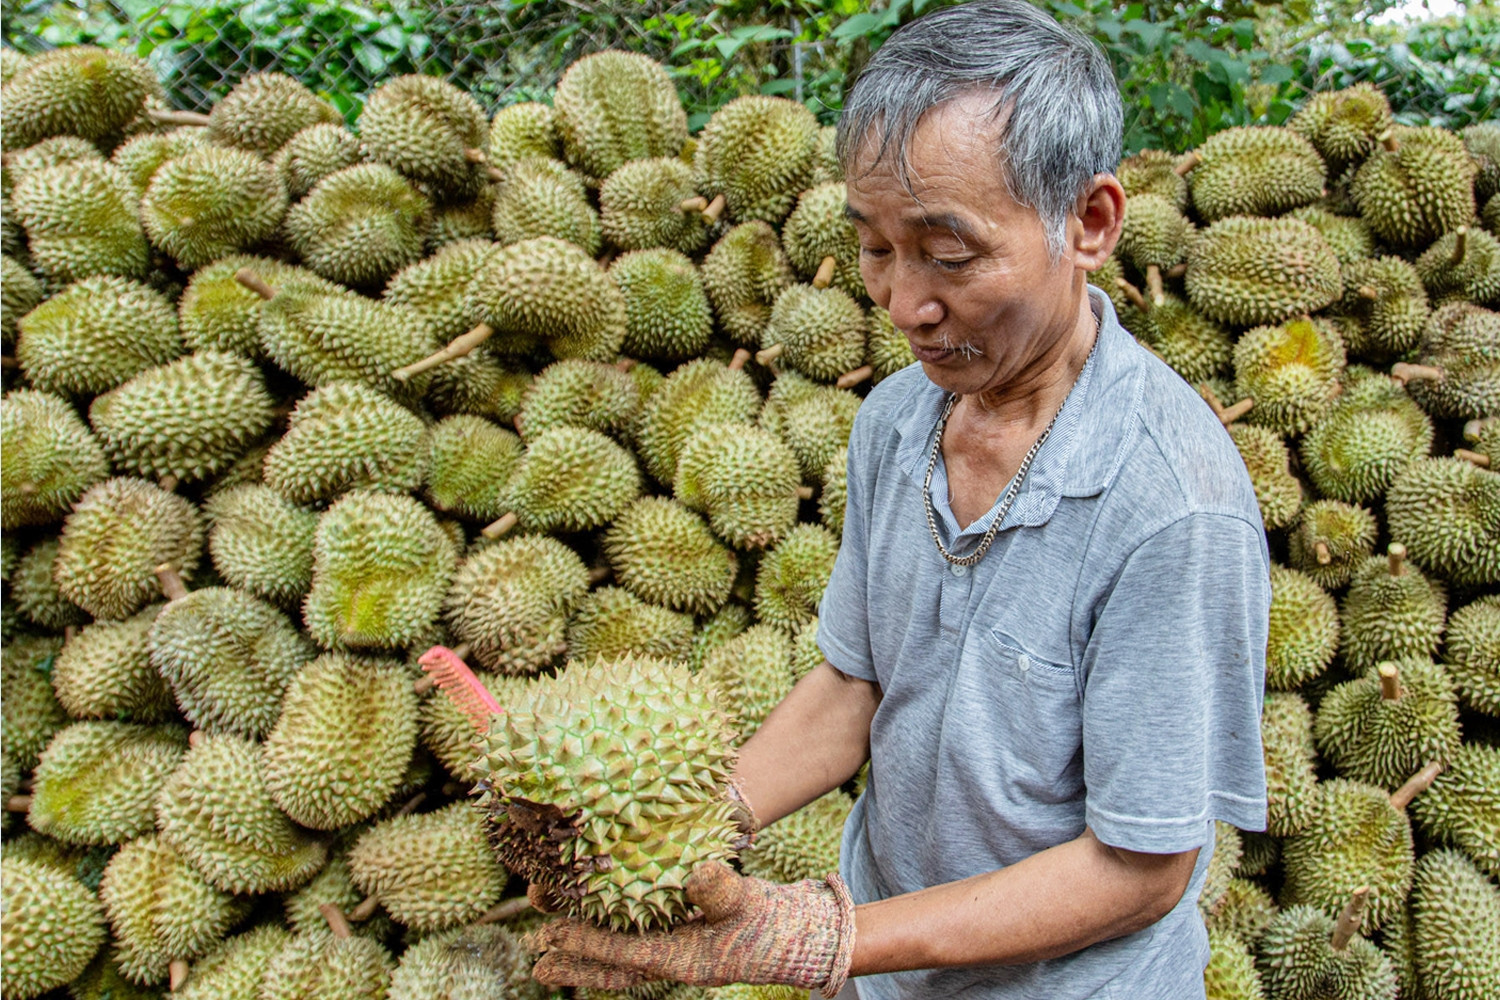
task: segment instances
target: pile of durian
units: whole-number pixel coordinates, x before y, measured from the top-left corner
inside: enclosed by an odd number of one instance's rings
[[[27,59],[3,49],[3,470],[3,998],[42,996],[398,1000],[548,996],[528,975],[526,881],[560,910],[620,929],[666,928],[687,915],[681,880],[698,861],[733,858],[746,872],[787,881],[832,870],[853,783],[744,843],[725,792],[736,746],[817,662],[816,608],[839,547],[847,436],[864,388],[913,361],[905,339],[864,293],[830,130],[795,102],[757,95],[730,102],[694,137],[665,68],[637,55],[606,51],[577,61],[549,105],[516,103],[489,119],[470,96],[440,78],[398,77],[371,93],[353,129],[303,85],[275,73],[249,76],[206,115],[171,110],[148,68],[131,56],[81,46]],[[1276,553],[1265,737],[1272,792],[1271,837],[1222,831],[1203,905],[1214,946],[1208,986],[1213,997],[1493,997],[1500,988],[1500,563],[1500,371],[1500,127],[1479,125],[1461,135],[1397,126],[1378,91],[1318,95],[1287,127],[1229,130],[1186,157],[1147,151],[1120,167],[1131,200],[1117,260],[1097,276],[1136,335],[1209,397],[1247,460]],[[796,990],[658,986],[630,996],[789,998]]]

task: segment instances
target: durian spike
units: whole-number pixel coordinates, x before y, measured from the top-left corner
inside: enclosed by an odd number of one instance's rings
[[[1126,296],[1135,307],[1142,312],[1149,312],[1150,306],[1139,288],[1124,278],[1117,278],[1115,284]]]
[[[475,924],[487,924],[499,922],[511,919],[529,912],[533,909],[531,901],[525,896],[521,896],[509,900],[503,901],[492,908],[473,922]]]
[[[488,159],[485,153],[481,149],[471,147],[464,150],[464,157],[469,163],[476,164],[488,164]]]
[[[342,940],[346,940],[352,937],[352,930],[345,915],[337,905],[330,903],[323,903],[318,906],[318,910],[328,924],[335,938]]]
[[[1332,554],[1326,542],[1322,541],[1318,541],[1315,546],[1315,556],[1317,564],[1323,566],[1331,565],[1332,561]]]
[[[168,967],[169,975],[169,992],[176,993],[186,982],[189,975],[190,968],[187,962],[181,959],[175,959],[170,962]]]
[[[1395,663],[1386,662],[1381,664],[1378,669],[1382,699],[1386,701],[1399,701],[1402,695],[1399,670]]]
[[[710,225],[716,224],[726,208],[727,202],[724,194],[718,194],[701,213],[703,220]]]
[[[872,365],[863,365],[840,376],[836,381],[836,386],[841,389],[849,389],[871,378],[875,372]]]
[[[250,268],[242,268],[237,270],[234,277],[238,283],[254,292],[262,298],[268,300],[275,297],[276,291]]]
[[[1492,464],[1489,456],[1463,448],[1459,448],[1454,451],[1454,457],[1461,459],[1481,468],[1490,468]]]
[[[443,348],[423,359],[397,369],[392,372],[392,377],[400,381],[405,381],[414,376],[451,360],[467,355],[475,348],[494,335],[494,328],[485,323],[480,323],[472,329],[456,338]]]
[[[160,583],[164,595],[171,602],[187,596],[189,592],[176,567],[169,563],[162,563],[155,567],[154,571]]]
[[[1405,575],[1404,562],[1408,553],[1405,546],[1400,543],[1392,542],[1388,549],[1388,572],[1393,577],[1399,577]]]
[[[1392,366],[1391,376],[1404,386],[1412,380],[1438,382],[1444,378],[1444,370],[1439,367],[1398,362]]]
[[[429,674],[420,678],[413,683],[413,691],[419,695],[424,695],[434,689],[437,685],[436,679]],[[467,643],[463,643],[453,648],[453,653],[461,660],[466,660],[471,650],[471,645]]]
[[[1469,229],[1467,225],[1460,225],[1455,231],[1456,240],[1454,250],[1449,260],[1449,265],[1455,267],[1460,266],[1463,262],[1466,255]]]
[[[5,807],[6,811],[11,812],[24,813],[29,811],[32,803],[32,795],[14,795],[6,800]]]
[[[1151,295],[1151,301],[1158,306],[1163,304],[1165,300],[1165,295],[1162,272],[1159,266],[1152,264],[1147,266],[1146,275],[1148,289]]]
[[[490,717],[504,710],[463,661],[454,651],[442,646],[433,646],[418,659],[419,664],[433,676],[455,706],[469,716],[475,727],[481,734],[489,731]]]
[[[804,485],[799,485],[796,490],[797,497],[802,500],[810,500],[815,496],[815,492],[812,487]]]
[[[1395,153],[1400,151],[1401,146],[1394,133],[1391,129],[1386,129],[1379,134],[1376,139],[1387,152]]]
[[[1369,886],[1361,886],[1354,891],[1337,920],[1331,940],[1331,947],[1336,952],[1343,952],[1356,933],[1362,921],[1362,916],[1367,904],[1370,891]]]
[[[158,124],[175,126],[206,127],[210,121],[210,115],[196,112],[159,109],[152,109],[147,112],[147,117],[152,121]]]
[[[485,171],[489,180],[496,183],[504,183],[507,179],[504,171],[499,168],[492,166],[488,166]]]
[[[1167,269],[1164,273],[1166,277],[1176,279],[1184,277],[1188,270],[1188,266],[1186,262],[1182,262]]]
[[[377,895],[371,894],[350,910],[346,916],[350,922],[363,922],[373,917],[379,906],[379,901]]]
[[[1380,296],[1377,289],[1368,285],[1361,285],[1357,292],[1360,298],[1372,301],[1378,300]]]
[[[169,473],[160,478],[158,482],[159,488],[168,493],[174,492],[180,483],[180,479],[176,476]]]
[[[682,201],[679,206],[679,210],[685,213],[702,213],[708,208],[709,204],[708,200],[701,196],[695,196]]]
[[[514,529],[518,522],[518,516],[513,512],[508,512],[482,529],[481,534],[487,539],[493,540],[504,536]]]
[[[1500,417],[1474,418],[1466,422],[1463,428],[1463,433],[1466,440],[1476,441],[1485,430],[1500,423]]]
[[[1192,170],[1202,162],[1202,156],[1198,151],[1194,150],[1185,155],[1181,161],[1174,166],[1174,173],[1184,177]]]
[[[607,566],[598,566],[590,570],[587,577],[589,586],[592,587],[609,580],[612,574],[611,568]]]
[[[832,283],[837,263],[836,257],[829,255],[822,259],[812,281],[813,288],[821,289],[827,289]]]
[[[747,348],[739,348],[735,352],[727,366],[731,370],[742,370],[745,364],[750,360],[753,355]]]
[[[755,354],[755,358],[757,362],[763,365],[769,365],[783,354],[785,350],[785,344],[773,344],[773,345],[760,351]]]
[[[1442,763],[1434,761],[1428,764],[1420,771],[1414,775],[1390,796],[1391,805],[1399,811],[1404,811],[1416,797],[1428,789],[1445,768]]]

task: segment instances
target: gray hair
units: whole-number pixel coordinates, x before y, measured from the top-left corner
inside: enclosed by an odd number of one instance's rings
[[[837,126],[837,154],[846,174],[852,176],[853,157],[872,133],[879,146],[871,170],[895,150],[896,168],[904,187],[912,191],[907,146],[924,113],[959,96],[986,89],[996,94],[992,114],[1003,123],[997,162],[1009,193],[1017,202],[1036,211],[1046,231],[1049,254],[1056,265],[1066,250],[1066,219],[1096,173],[1113,173],[1120,159],[1123,115],[1118,87],[1104,53],[1092,40],[1062,25],[1024,0],[977,0],[933,11],[900,29],[875,53],[851,92]]]

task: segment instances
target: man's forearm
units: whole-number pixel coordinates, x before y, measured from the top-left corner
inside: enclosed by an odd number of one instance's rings
[[[1138,931],[1160,919],[1177,903],[1190,879],[1197,851],[1171,855],[1148,855],[1118,851],[1101,843],[1087,830],[1083,836],[1039,853],[1007,868],[857,907],[855,946],[851,975],[984,964],[1020,964],[1062,956],[1092,944]]]
[[[876,684],[844,675],[825,662],[798,683],[792,692],[773,711],[741,749],[735,773],[741,790],[762,827],[812,801],[852,777],[868,757],[870,724],[880,697]]]

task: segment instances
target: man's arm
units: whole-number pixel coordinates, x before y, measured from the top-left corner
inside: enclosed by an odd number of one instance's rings
[[[870,725],[881,696],[877,684],[843,674],[826,661],[806,676],[774,710],[741,749],[735,773],[742,794],[760,826],[766,826],[810,802],[850,779],[869,756]]]

